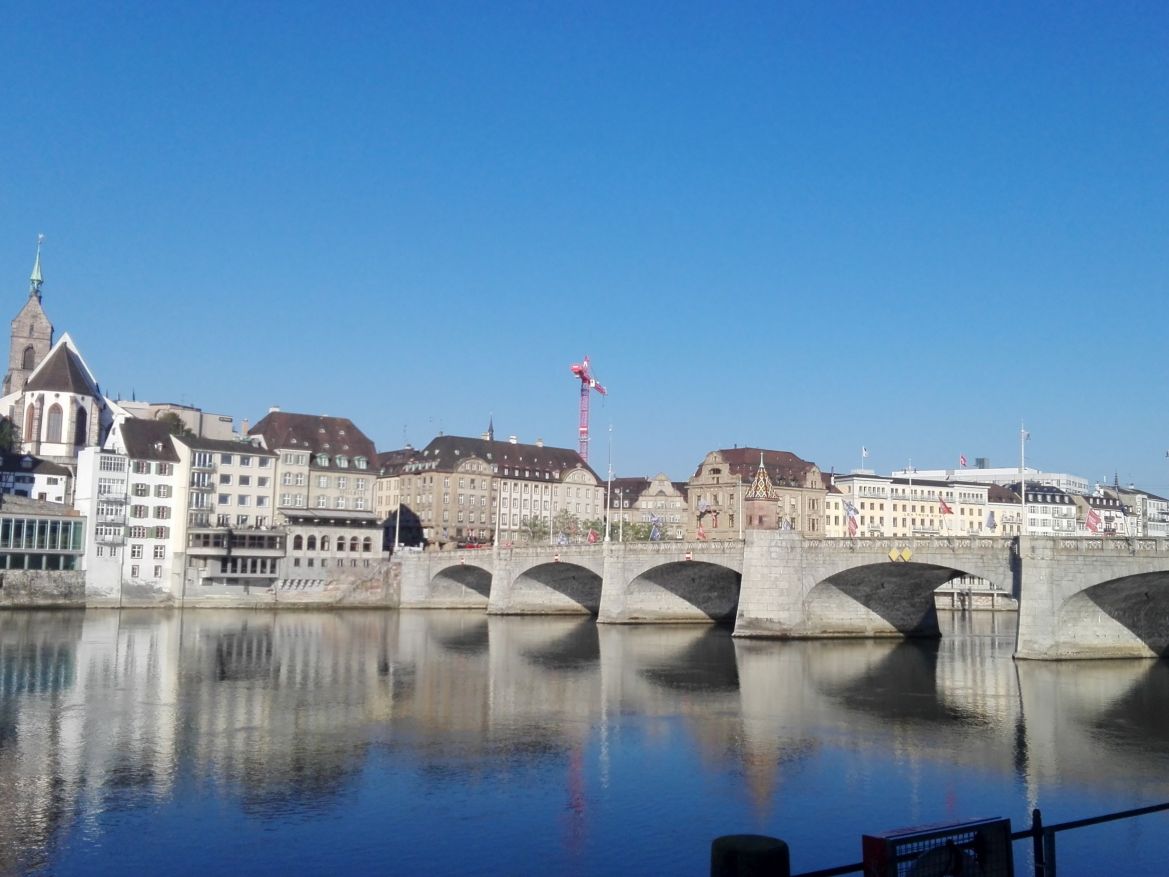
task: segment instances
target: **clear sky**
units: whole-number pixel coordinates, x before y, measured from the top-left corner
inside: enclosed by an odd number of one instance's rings
[[[44,305],[58,332],[70,331],[108,395],[188,403],[255,423],[269,408],[351,417],[384,450],[447,433],[478,435],[493,415],[497,434],[575,447],[579,388],[568,367],[587,353],[610,396],[593,400],[593,466],[604,474],[610,426],[616,474],[688,476],[708,450],[737,444],[786,449],[838,472],[859,466],[862,444],[874,469],[956,467],[959,454],[1017,466],[1021,420],[1031,433],[1027,464],[1169,492],[1166,313],[1169,273],[1169,3],[692,3],[673,1],[605,3],[19,3],[0,12],[0,289],[13,316],[25,299],[37,234],[43,232]]]

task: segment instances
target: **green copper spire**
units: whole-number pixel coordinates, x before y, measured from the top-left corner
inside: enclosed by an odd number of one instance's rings
[[[35,295],[39,300],[41,297],[40,288],[43,282],[40,261],[40,254],[41,248],[44,238],[44,234],[39,234],[37,238],[37,247],[35,260],[30,279],[30,297]]]

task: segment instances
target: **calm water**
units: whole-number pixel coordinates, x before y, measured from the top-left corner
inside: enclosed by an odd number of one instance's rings
[[[124,612],[0,613],[0,859],[4,873],[75,874],[707,874],[711,838],[724,833],[759,832],[787,838],[798,870],[859,860],[861,833],[953,819],[1006,815],[1020,828],[1036,805],[1050,822],[1169,800],[1169,665],[1165,662],[1017,663],[1012,660],[1013,618],[986,614],[945,619],[946,637],[935,643],[741,641],[706,627],[602,627],[585,620],[497,618],[453,612],[190,612],[173,614]],[[1060,874],[1166,874],[1169,860],[1169,816],[1158,815],[1060,836]],[[1021,874],[1028,850],[1016,847]]]

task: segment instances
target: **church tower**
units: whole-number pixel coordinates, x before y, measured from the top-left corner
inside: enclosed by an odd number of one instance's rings
[[[30,374],[46,357],[53,345],[54,330],[42,307],[41,292],[42,278],[40,256],[43,235],[39,235],[37,242],[36,257],[31,275],[28,299],[11,323],[9,364],[0,395],[6,396],[23,390]]]

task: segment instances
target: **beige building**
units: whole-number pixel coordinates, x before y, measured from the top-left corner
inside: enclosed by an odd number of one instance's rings
[[[575,531],[582,522],[601,519],[604,512],[604,484],[574,450],[522,443],[514,438],[497,442],[487,434],[478,438],[440,435],[423,448],[394,451],[380,457],[378,484],[375,492],[378,515],[384,519],[394,517],[401,503],[403,523],[416,521],[428,543],[490,543],[497,538],[501,544],[554,538],[566,522]],[[581,532],[568,532],[566,538],[582,538]]]
[[[832,537],[878,537],[909,538],[918,536],[993,534],[990,524],[998,528],[997,516],[991,517],[992,508],[988,494],[994,486],[982,483],[948,482],[925,479],[884,476],[863,472],[832,476],[833,491],[827,504],[824,525],[825,535]]]
[[[637,524],[639,528],[629,531],[650,538],[656,525],[659,538],[663,540],[679,540],[684,538],[687,518],[686,483],[672,482],[665,473],[660,473],[653,478],[616,478],[605,485],[609,495],[609,537],[615,541],[628,537],[625,528]]]
[[[366,568],[383,557],[382,526],[373,509],[376,452],[373,442],[347,418],[283,412],[274,408],[249,431],[249,435],[261,439],[264,447],[275,453],[275,524],[286,529],[288,551],[281,577],[284,581],[313,581],[329,579],[337,568]]]
[[[688,513],[686,527],[686,538],[720,540],[740,538],[746,529],[787,529],[811,536],[822,536],[826,491],[819,467],[789,452],[754,448],[717,449],[708,453],[687,484]]]

